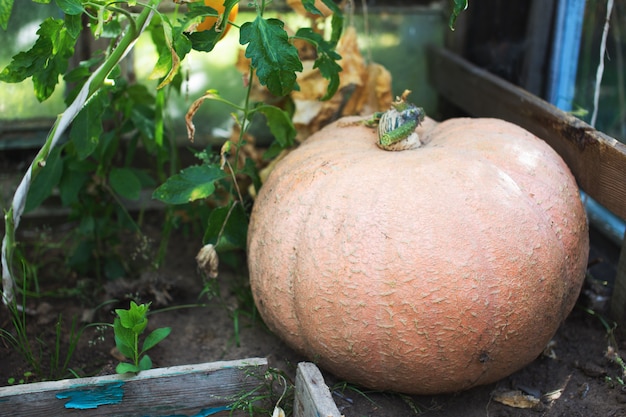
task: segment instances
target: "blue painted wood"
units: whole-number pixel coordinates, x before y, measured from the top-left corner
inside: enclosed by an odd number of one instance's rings
[[[105,384],[92,388],[63,391],[56,394],[56,399],[71,399],[64,406],[69,409],[92,409],[104,405],[117,404],[122,402],[124,394],[124,382],[113,382],[115,383]]]
[[[262,392],[265,381],[264,377],[268,361],[264,358],[251,358],[237,361],[228,361],[154,369],[142,372],[137,375],[114,375],[28,384],[16,386],[0,387],[0,416],[38,417],[74,415],[82,417],[110,416],[123,417],[201,417],[217,415],[230,415],[230,407],[241,394],[256,389]]]
[[[559,0],[557,7],[557,14],[552,50],[552,55],[548,83],[548,101],[564,111],[571,111],[575,90],[576,74],[577,72],[585,5],[585,0]]]

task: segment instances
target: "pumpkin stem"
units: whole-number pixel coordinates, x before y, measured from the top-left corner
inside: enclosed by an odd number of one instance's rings
[[[375,114],[373,122],[369,122],[369,125],[378,123],[378,140],[377,145],[382,149],[392,151],[398,151],[419,148],[422,144],[415,130],[421,123],[424,119],[425,115],[423,108],[418,107],[406,100],[411,91],[405,90],[402,95],[393,102],[389,110],[381,114],[379,113]]]

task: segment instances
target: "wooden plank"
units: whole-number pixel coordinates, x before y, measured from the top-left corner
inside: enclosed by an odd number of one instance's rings
[[[294,417],[342,417],[333,400],[329,389],[325,382],[321,373],[315,364],[307,362],[302,362],[298,364],[296,375],[294,409]]]
[[[27,149],[39,149],[45,142],[47,136],[55,120],[54,118],[33,118],[29,119],[0,119],[0,151],[6,150]]]
[[[107,416],[149,417],[164,416],[182,416],[229,415],[229,407],[239,395],[263,384],[263,375],[267,368],[267,360],[263,358],[251,358],[237,361],[228,361],[154,369],[141,372],[137,375],[113,375],[28,384],[0,388],[0,414],[10,416],[31,417],[73,415],[84,417]]]
[[[597,131],[582,121],[522,89],[477,67],[456,55],[442,48],[430,48],[428,54],[429,80],[441,95],[472,116],[479,117],[496,117],[518,124],[544,140],[556,150],[567,163],[581,188],[597,201],[622,219],[626,219],[626,145],[609,136]]]

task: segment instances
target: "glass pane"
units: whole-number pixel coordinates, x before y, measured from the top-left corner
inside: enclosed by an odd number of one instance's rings
[[[596,128],[621,141],[626,143],[626,2],[616,1],[612,12],[604,59],[604,72],[599,93],[599,102]],[[576,90],[576,95],[574,101],[574,109],[578,109],[582,113],[579,117],[590,123],[594,107],[594,96],[597,70],[600,59],[600,47],[606,14],[607,1],[603,0],[588,0],[586,6]]]

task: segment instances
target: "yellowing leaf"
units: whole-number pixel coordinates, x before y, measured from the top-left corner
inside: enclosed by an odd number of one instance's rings
[[[153,198],[157,199],[169,204],[182,204],[210,196],[215,190],[214,182],[229,176],[224,171],[215,166],[200,165],[202,166],[192,166],[171,177],[163,184],[154,191]]]

